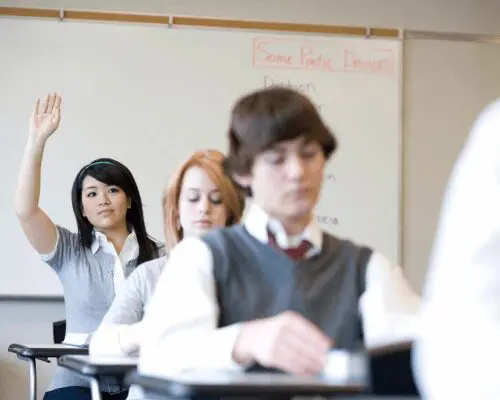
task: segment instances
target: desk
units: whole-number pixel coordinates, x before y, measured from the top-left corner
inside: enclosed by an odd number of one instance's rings
[[[88,349],[89,348],[63,344],[22,344],[14,343],[9,346],[8,351],[17,355],[18,358],[29,363],[29,376],[30,398],[32,400],[36,400],[37,392],[37,378],[36,361],[39,360],[50,363],[49,358],[58,358],[64,355],[71,354],[77,355],[80,354],[88,354]]]
[[[244,396],[267,397],[318,396],[327,396],[340,395],[353,396],[365,393],[369,390],[366,380],[357,379],[345,380],[314,377],[303,377],[293,376],[281,373],[241,372],[194,371],[181,373],[167,379],[145,376],[135,372],[128,377],[127,382],[142,387],[145,392],[167,398],[191,398],[197,396],[233,397]]]
[[[137,371],[129,376],[128,383],[137,385],[143,388],[144,392],[167,398],[189,398],[195,396],[232,397],[252,396],[259,397],[328,396],[355,397],[359,399],[418,399],[418,392],[413,379],[411,368],[411,342],[405,342],[374,348],[364,352],[359,358],[352,358],[354,368],[347,368],[348,373],[332,374],[328,377],[321,377],[310,378],[293,376],[280,373],[250,372],[192,371],[178,374],[164,379],[140,375]],[[343,370],[342,363],[333,363],[332,368]],[[362,358],[366,358],[368,371],[364,371]]]
[[[138,359],[134,357],[100,357],[79,355],[73,356],[69,355],[58,358],[58,365],[89,379],[90,383],[92,398],[94,400],[101,400],[100,385],[100,379],[103,377],[113,377],[123,381],[126,375],[136,369]]]

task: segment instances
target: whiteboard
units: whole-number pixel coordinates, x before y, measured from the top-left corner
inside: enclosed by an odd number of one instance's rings
[[[210,147],[225,151],[229,112],[236,98],[249,91],[271,85],[287,85],[306,93],[318,106],[323,116],[339,140],[339,150],[327,167],[323,192],[316,211],[318,220],[327,231],[374,247],[396,263],[399,259],[401,147],[401,41],[390,40],[278,34],[256,32],[63,21],[0,19],[0,124],[2,155],[0,159],[1,189],[0,203],[2,270],[0,282],[0,296],[55,296],[63,294],[61,286],[51,269],[39,261],[21,231],[13,207],[13,198],[18,170],[27,136],[28,123],[34,99],[55,90],[63,96],[62,124],[46,146],[42,177],[41,206],[55,222],[72,230],[76,228],[70,200],[71,184],[79,168],[98,156],[115,158],[128,165],[137,180],[145,206],[146,223],[150,234],[162,240],[161,194],[164,184],[175,166],[196,149]]]

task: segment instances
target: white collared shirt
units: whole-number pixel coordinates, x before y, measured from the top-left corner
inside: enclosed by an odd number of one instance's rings
[[[452,173],[443,202],[442,213],[435,240],[435,244],[423,293],[422,322],[421,336],[416,345],[414,370],[423,398],[440,399],[500,399],[500,381],[497,376],[500,365],[500,99],[484,110],[475,124]]]
[[[263,243],[268,243],[268,228],[274,235],[278,246],[283,249],[298,247],[303,240],[308,241],[312,246],[306,254],[306,258],[310,258],[321,252],[323,237],[322,231],[317,224],[312,220],[302,233],[294,236],[288,236],[282,224],[277,220],[272,218],[259,207],[255,205],[251,205],[247,215],[244,219],[244,225],[250,234]]]
[[[232,359],[232,350],[241,328],[241,323],[217,329],[219,310],[213,274],[213,259],[209,248],[201,239],[192,237],[185,239],[172,250],[147,309],[143,322],[139,369],[145,374],[163,376],[188,368],[241,369]],[[416,328],[415,317],[420,304],[419,298],[405,280],[400,267],[393,265],[381,254],[374,252],[368,262],[366,276],[366,290],[360,299],[360,311],[363,320],[365,345],[370,346],[412,338]],[[285,236],[283,227],[276,221],[272,221],[265,212],[253,204],[245,215],[243,223],[250,234],[262,242],[268,243],[267,229],[272,229],[280,245],[294,245]],[[313,245],[312,252],[321,249],[322,232],[315,222],[311,222],[300,238],[295,238],[294,242],[306,237]]]
[[[127,263],[137,258],[139,253],[139,247],[134,229],[129,233],[119,254],[116,253],[116,250],[113,245],[102,232],[94,231],[94,238],[91,247],[92,254],[94,254],[100,249],[105,252],[111,254],[114,258],[113,280],[115,291],[115,295],[123,287],[125,280],[125,268]]]

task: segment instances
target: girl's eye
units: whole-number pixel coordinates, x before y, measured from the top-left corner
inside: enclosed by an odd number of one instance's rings
[[[216,194],[209,197],[210,202],[215,205],[219,205],[222,204],[222,200],[219,194]]]
[[[119,191],[119,189],[115,187],[113,187],[109,189],[109,192],[112,193],[118,193]]]

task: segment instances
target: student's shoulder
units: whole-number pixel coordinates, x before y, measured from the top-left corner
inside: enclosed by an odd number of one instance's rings
[[[181,258],[183,262],[192,261],[196,263],[200,262],[204,262],[208,260],[212,260],[214,250],[230,246],[238,235],[243,235],[242,228],[238,226],[232,226],[213,230],[201,236],[195,237],[187,237],[180,241],[169,253],[169,264],[175,263]]]
[[[333,255],[340,254],[358,261],[356,263],[365,265],[370,262],[375,258],[383,258],[385,257],[370,246],[357,242],[351,239],[336,236],[326,232],[323,232],[323,243],[322,248],[324,252],[329,253]]]
[[[345,249],[360,250],[369,250],[373,252],[374,250],[369,246],[348,238],[337,236],[327,232],[323,231],[322,236],[323,234],[323,246],[325,249],[332,248],[338,248],[340,247]]]
[[[40,254],[42,260],[47,261],[52,260],[54,257],[61,258],[61,257],[65,259],[64,261],[68,261],[68,257],[78,254],[78,251],[83,249],[83,246],[78,234],[73,232],[66,228],[60,225],[56,225],[56,242],[53,251],[47,254]]]
[[[475,121],[463,148],[462,155],[468,154],[467,155],[474,153],[475,163],[488,162],[488,155],[492,156],[496,160],[498,153],[497,149],[500,142],[500,136],[498,133],[498,127],[500,124],[500,98],[488,104],[481,112],[480,112]]]
[[[159,275],[164,266],[167,261],[167,257],[165,254],[164,256],[150,260],[139,265],[135,269],[130,276],[130,278],[137,279],[142,279],[148,277],[152,275]]]
[[[153,242],[156,247],[158,258],[164,257],[167,253],[165,244],[156,240],[157,239],[152,239]]]
[[[190,256],[195,257],[202,254],[206,253],[208,247],[203,237],[194,236],[190,237],[187,237],[183,239],[172,248],[169,252],[168,258],[169,260],[176,259],[179,257],[183,257]]]
[[[211,246],[215,243],[221,244],[222,243],[229,243],[242,238],[242,237],[249,236],[249,234],[246,230],[241,224],[236,224],[238,225],[234,225],[213,230],[201,236],[199,239],[203,242]]]
[[[500,120],[500,97],[492,101],[487,105],[484,108],[480,113],[478,117],[478,120],[491,118],[495,118],[497,121]]]
[[[341,252],[346,256],[356,261],[355,266],[367,268],[378,273],[384,273],[392,271],[396,268],[402,268],[398,265],[396,260],[392,260],[381,252],[370,246],[363,244],[361,244],[351,239],[340,238],[325,232],[323,238],[323,248],[337,253]]]
[[[61,225],[57,224],[55,225],[56,229],[57,237],[65,241],[70,241],[75,244],[80,245],[80,242],[78,233],[74,232],[67,228]]]

